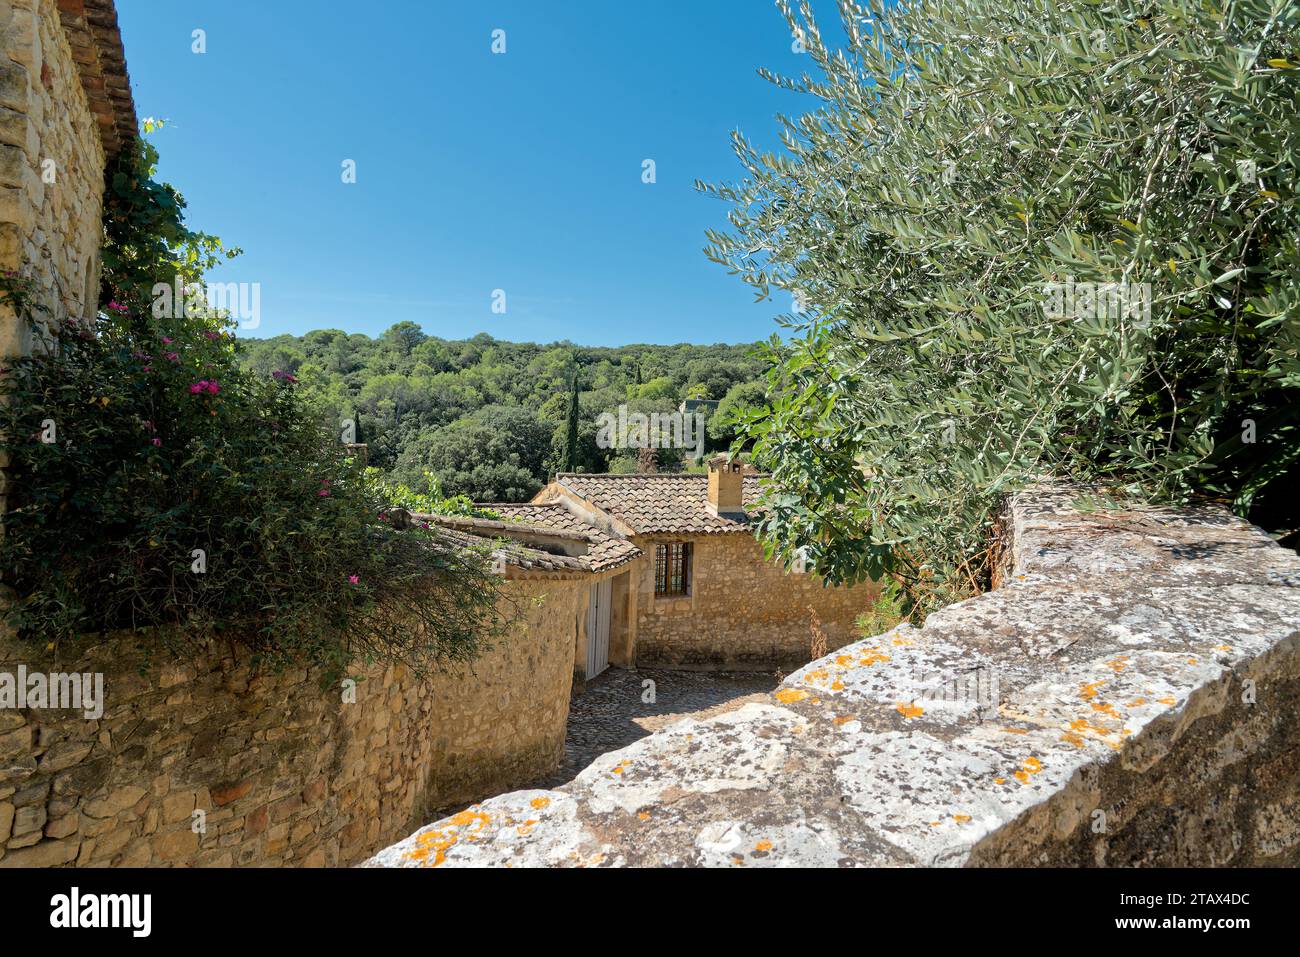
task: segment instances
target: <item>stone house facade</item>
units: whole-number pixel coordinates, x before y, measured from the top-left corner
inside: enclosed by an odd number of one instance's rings
[[[37,282],[37,300],[51,319],[91,317],[99,301],[99,250],[103,239],[102,208],[106,168],[137,137],[137,122],[114,4],[109,0],[0,0],[0,270],[22,273]],[[24,355],[32,349],[32,336],[7,305],[0,305],[0,355]]]
[[[851,587],[826,587],[817,575],[788,569],[766,558],[753,533],[754,507],[764,476],[719,457],[710,462],[708,474],[560,474],[527,504],[488,506],[512,522],[585,534],[605,580],[593,586],[586,632],[574,658],[577,681],[589,680],[609,665],[630,668],[639,666],[699,670],[766,670],[803,665],[811,658],[817,631],[831,650],[856,639],[854,620],[879,595],[878,585],[870,582]]]

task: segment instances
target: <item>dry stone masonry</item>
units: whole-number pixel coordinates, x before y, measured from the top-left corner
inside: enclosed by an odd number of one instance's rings
[[[655,596],[653,562],[645,562],[636,569],[636,661],[638,666],[700,670],[768,670],[797,667],[809,660],[815,630],[824,635],[827,649],[839,648],[857,637],[853,622],[879,594],[877,586],[869,582],[850,587],[825,587],[818,575],[792,572],[765,557],[762,547],[749,531],[740,534],[702,535],[691,540],[694,586],[690,595],[668,598]],[[633,540],[650,555],[657,542],[680,540],[670,536],[642,536]]]
[[[1300,863],[1300,728],[1295,719],[1300,679],[1300,557],[1221,509],[1104,508],[1088,490],[1047,485],[1024,493],[1008,506],[1002,587],[934,613],[921,629],[905,626],[840,649],[792,674],[766,702],[706,720],[685,720],[598,760],[566,787],[504,794],[425,827],[370,859],[368,866],[867,865],[1247,865]]]
[[[39,302],[53,319],[92,317],[98,300],[102,199],[106,161],[134,137],[135,117],[112,3],[102,0],[0,0],[0,270],[24,271],[39,282]],[[30,331],[6,307],[0,314],[0,354],[15,355],[31,351]]]
[[[246,651],[213,646],[210,654],[188,662],[144,661],[129,634],[77,653],[75,662],[43,661],[0,637],[0,673],[99,672],[104,676],[103,714],[89,720],[82,709],[0,708],[0,867],[331,865],[355,864],[446,808],[540,778],[562,760],[576,628],[585,614],[586,580],[551,577],[507,581],[502,611],[520,615],[512,632],[469,665],[458,665],[421,683],[402,667],[360,668],[353,692],[321,687],[320,676],[303,668],[272,674],[250,668]]]

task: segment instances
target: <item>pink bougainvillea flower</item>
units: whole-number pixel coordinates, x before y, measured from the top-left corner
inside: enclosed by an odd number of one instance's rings
[[[151,441],[155,447],[160,447],[162,443],[161,439],[158,437],[154,437]]]
[[[205,331],[204,336],[210,341],[214,341],[220,338],[220,334],[216,332],[210,331]]]
[[[327,488],[322,488],[317,493],[319,497],[327,497],[331,494]]]
[[[220,391],[220,386],[215,380],[207,382],[207,391],[211,394],[218,394]]]
[[[205,391],[207,384],[206,379],[192,384],[189,388],[189,392],[192,394],[197,394]]]
[[[173,341],[172,337],[163,336],[161,339],[162,343],[165,345],[172,343]]]
[[[349,584],[355,585],[359,584],[359,576],[353,574],[348,577]]]
[[[164,352],[164,357],[169,361],[175,363],[179,363],[180,359],[179,355],[175,352],[169,352]]]

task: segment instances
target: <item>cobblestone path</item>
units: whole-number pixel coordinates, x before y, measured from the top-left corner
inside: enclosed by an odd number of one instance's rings
[[[689,672],[651,669],[633,671],[611,668],[589,683],[583,693],[575,695],[571,701],[565,746],[565,760],[558,770],[533,786],[552,788],[568,782],[600,755],[625,746],[684,717],[708,717],[738,708],[752,701],[765,701],[778,684],[774,673]],[[646,679],[654,681],[655,703],[642,702]]]

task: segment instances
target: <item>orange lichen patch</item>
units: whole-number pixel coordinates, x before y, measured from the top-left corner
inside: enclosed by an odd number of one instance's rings
[[[853,659],[851,655],[838,655],[835,660],[836,664],[842,667],[847,667],[852,663]]]
[[[539,822],[535,819],[528,819],[516,828],[517,835],[526,836],[531,831],[532,827]]]
[[[779,702],[787,704],[794,703],[805,699],[809,697],[809,692],[800,689],[786,688],[776,692],[774,695]]]
[[[1070,722],[1069,726],[1072,731],[1081,734],[1092,733],[1103,737],[1109,733],[1107,729],[1090,723],[1086,718],[1080,718]]]
[[[542,796],[533,799],[530,804],[534,809],[539,810],[546,808],[551,802],[549,798]]]
[[[908,639],[895,637],[897,638],[892,639],[892,643],[894,646],[907,647],[914,645],[914,642]]]
[[[1127,703],[1126,707],[1138,707],[1144,705],[1146,702],[1146,698],[1139,697],[1128,703]]]
[[[1002,728],[999,730],[1003,733],[1015,734],[1020,735],[1024,735],[1028,733],[1027,729],[1011,728]]]
[[[827,680],[829,676],[827,671],[824,669],[817,669],[808,673],[807,680],[814,682],[823,681]]]
[[[612,774],[621,775],[624,771],[631,763],[631,761],[626,759],[610,770]]]
[[[771,851],[774,845],[770,840],[760,840],[755,846],[754,850],[758,852],[766,852]]]
[[[844,685],[842,681],[837,680],[831,683],[831,690],[836,691],[841,691],[844,689]]]
[[[1177,703],[1175,698],[1171,696],[1167,696],[1155,700],[1159,703],[1164,704],[1168,706],[1172,706]]]
[[[877,649],[867,649],[865,655],[859,659],[859,664],[862,665],[870,666],[880,662],[887,662],[891,660],[890,656],[884,654]]]
[[[639,820],[644,821],[648,820],[651,816],[649,812],[641,811],[643,812],[638,812],[637,816]]]
[[[1219,645],[1221,646],[1216,646],[1216,650],[1227,652],[1233,651],[1232,650],[1231,646],[1227,645]]]
[[[1110,717],[1118,719],[1123,717],[1114,711],[1113,705],[1105,702],[1092,702],[1091,707],[1097,711],[1105,714]]]
[[[486,825],[491,818],[487,813],[480,811],[476,811],[472,808],[460,812],[448,819],[449,825],[459,827],[466,826],[477,823],[480,829]]]
[[[896,710],[907,719],[915,718],[924,714],[924,709],[912,703],[904,703],[900,702],[896,704]]]
[[[1193,664],[1193,665],[1198,663],[1198,659],[1194,657],[1189,657],[1187,660],[1189,664]]]
[[[1023,784],[1028,783],[1031,775],[1039,773],[1042,769],[1041,762],[1035,757],[1027,757],[1022,764],[1022,769],[1014,772],[1013,776]]]
[[[1072,731],[1067,731],[1062,734],[1061,740],[1074,746],[1079,747],[1083,747],[1085,743],[1084,739],[1078,734]]]
[[[995,784],[1001,785],[1006,783],[1006,778],[998,777],[993,780]]]
[[[1097,682],[1085,683],[1081,685],[1080,695],[1084,700],[1088,700],[1094,697],[1098,694],[1097,688],[1106,683],[1105,681],[1095,681]]]
[[[404,855],[406,859],[416,861],[425,866],[437,867],[445,861],[448,850],[457,843],[460,837],[457,829],[476,824],[476,828],[465,836],[472,841],[486,826],[490,819],[489,815],[471,808],[452,816],[444,828],[425,832],[416,838],[416,846]]]
[[[445,861],[446,853],[458,840],[455,834],[448,835],[443,830],[425,832],[416,838],[416,847],[404,855],[405,859],[416,861],[426,866],[437,867]],[[433,860],[428,861],[432,854]]]
[[[942,822],[940,821],[931,821],[933,822],[929,822],[929,825],[933,827],[941,826]]]
[[[958,823],[966,823],[972,820],[971,816],[963,814],[954,814],[953,819]]]
[[[1106,662],[1106,666],[1118,674],[1126,668],[1128,659],[1126,656],[1120,656],[1112,661]]]
[[[854,716],[848,715],[844,716],[841,716],[834,718],[833,723],[838,726],[849,722],[855,720]]]

